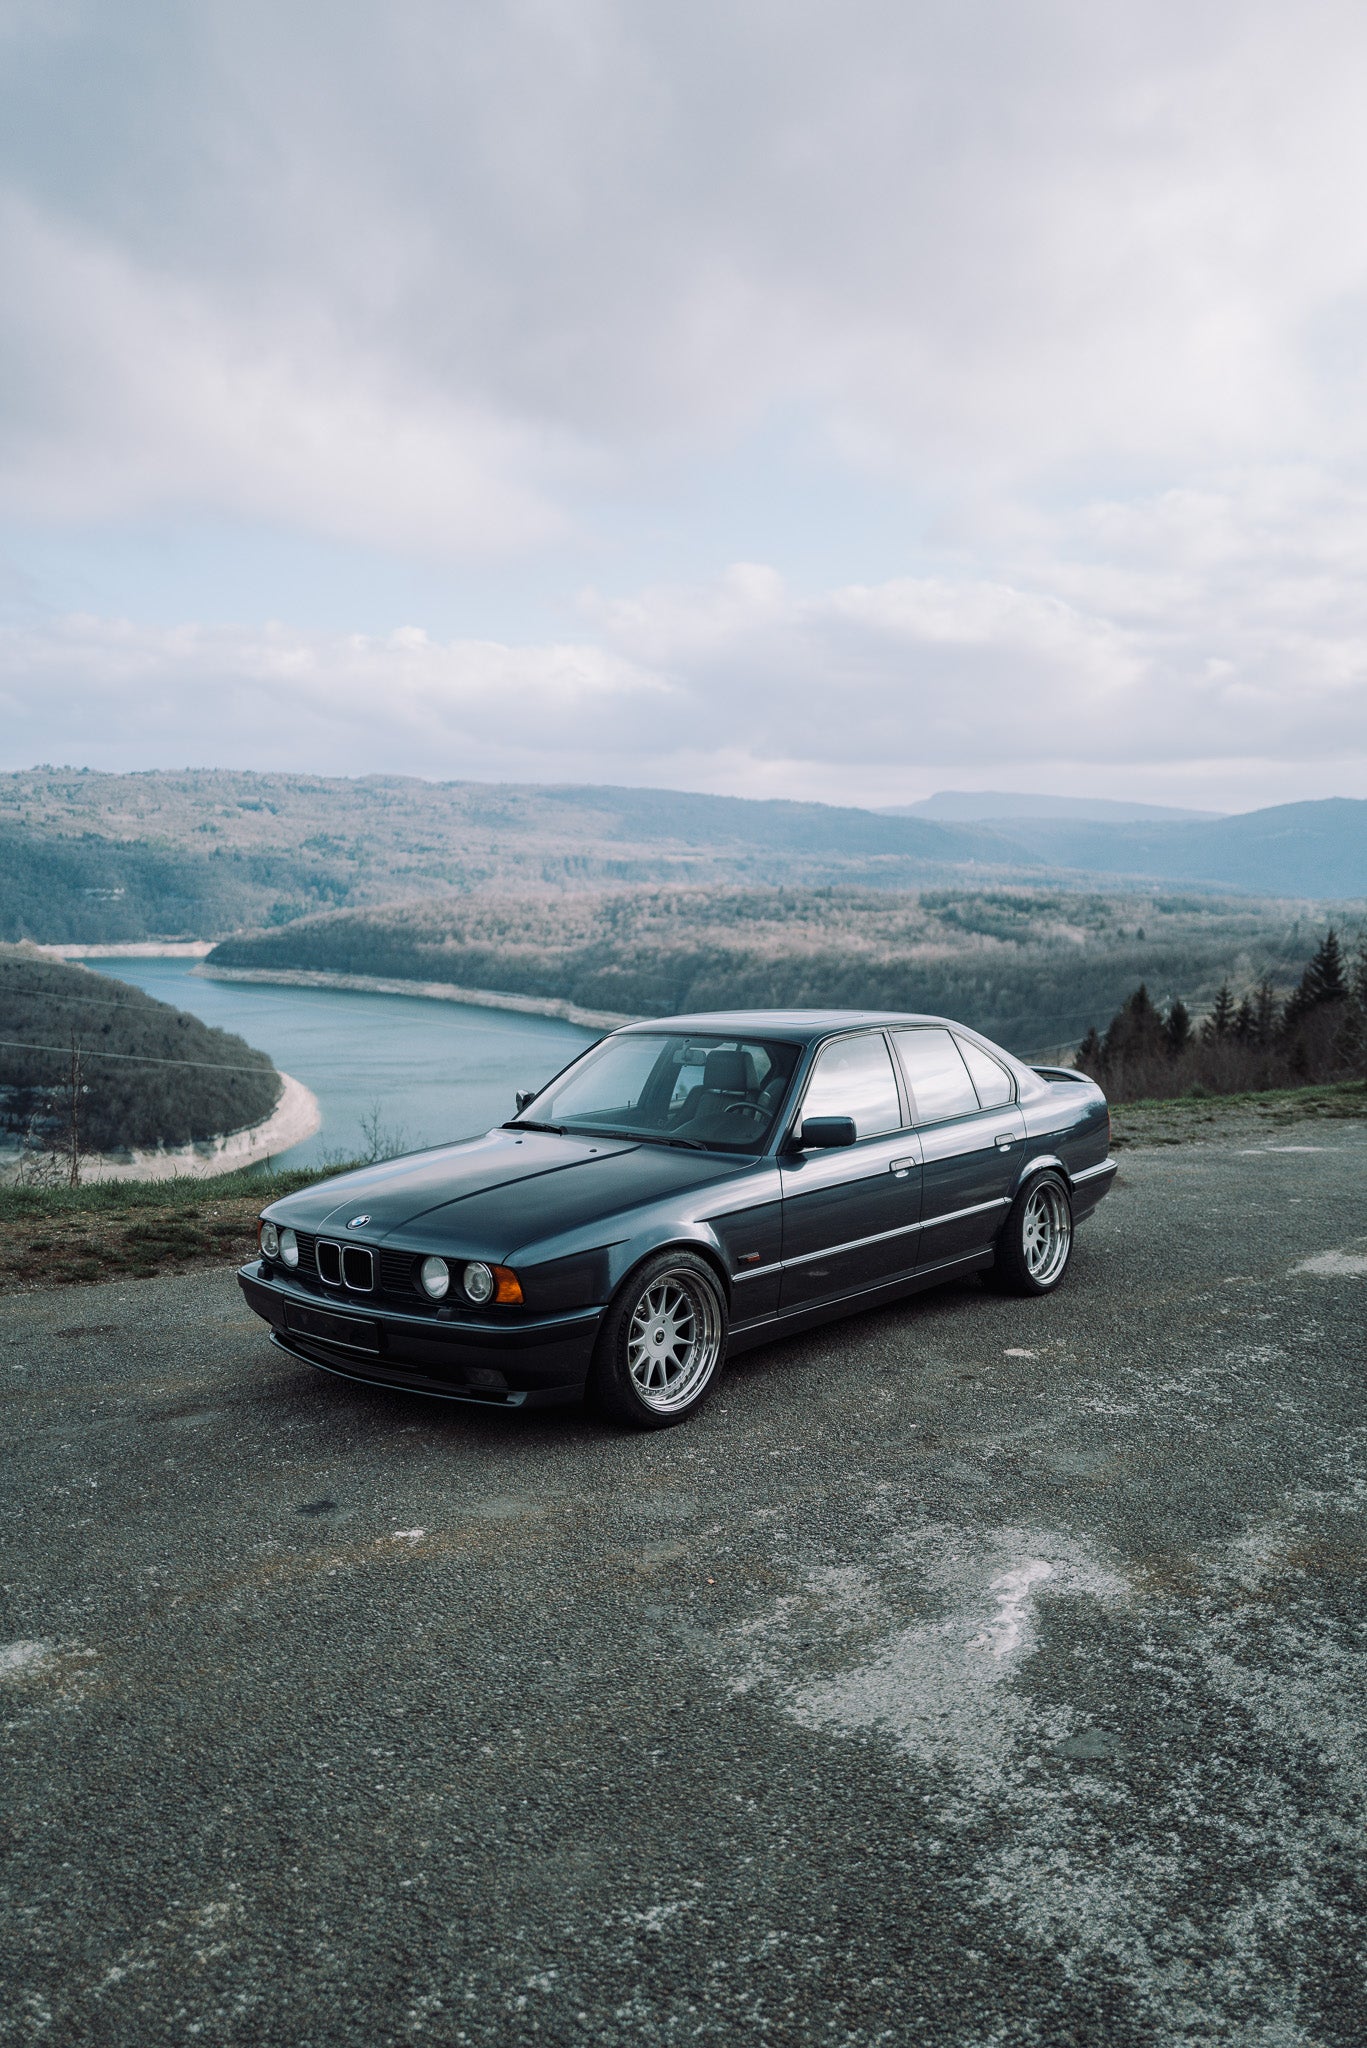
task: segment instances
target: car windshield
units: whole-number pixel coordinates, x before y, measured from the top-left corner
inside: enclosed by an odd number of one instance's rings
[[[609,1038],[591,1050],[529,1103],[511,1127],[521,1124],[613,1135],[712,1149],[754,1152],[764,1147],[795,1070],[801,1048],[794,1044],[735,1036],[631,1032]]]

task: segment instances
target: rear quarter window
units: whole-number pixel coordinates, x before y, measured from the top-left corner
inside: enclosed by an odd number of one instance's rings
[[[912,1096],[917,1124],[928,1124],[979,1111],[980,1104],[965,1062],[951,1033],[942,1027],[896,1031],[892,1035]]]

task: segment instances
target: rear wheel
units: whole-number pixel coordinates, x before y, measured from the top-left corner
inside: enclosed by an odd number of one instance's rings
[[[991,1280],[1001,1291],[1022,1295],[1040,1295],[1054,1290],[1061,1282],[1070,1259],[1073,1236],[1071,1203],[1066,1185],[1058,1175],[1048,1171],[1031,1180],[1017,1196],[998,1239]]]
[[[662,1253],[644,1263],[627,1281],[610,1306],[602,1326],[586,1391],[593,1406],[614,1419],[637,1427],[655,1429],[674,1425],[695,1412],[712,1390],[723,1364],[727,1332],[726,1306],[719,1283],[705,1259],[683,1251]]]

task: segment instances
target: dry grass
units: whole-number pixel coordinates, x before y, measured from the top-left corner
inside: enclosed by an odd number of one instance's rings
[[[1111,1106],[1112,1150],[1155,1145],[1175,1145],[1248,1135],[1283,1128],[1291,1124],[1323,1120],[1367,1119],[1367,1082],[1349,1082],[1252,1093],[1134,1101]]]
[[[149,1277],[203,1267],[239,1265],[256,1251],[256,1220],[266,1203],[346,1168],[339,1165],[288,1174],[242,1172],[210,1179],[146,1183],[104,1183],[70,1189],[0,1188],[0,1293],[36,1291],[72,1284]]]

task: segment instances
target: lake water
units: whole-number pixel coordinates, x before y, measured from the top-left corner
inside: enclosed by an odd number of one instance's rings
[[[280,1156],[278,1165],[309,1165],[363,1155],[368,1149],[361,1122],[376,1111],[393,1149],[409,1149],[481,1133],[514,1114],[514,1091],[541,1085],[598,1035],[556,1020],[421,998],[207,980],[194,975],[190,959],[90,958],[84,964],[129,983],[215,1026],[237,1033],[314,1092],[323,1117],[318,1135]]]

